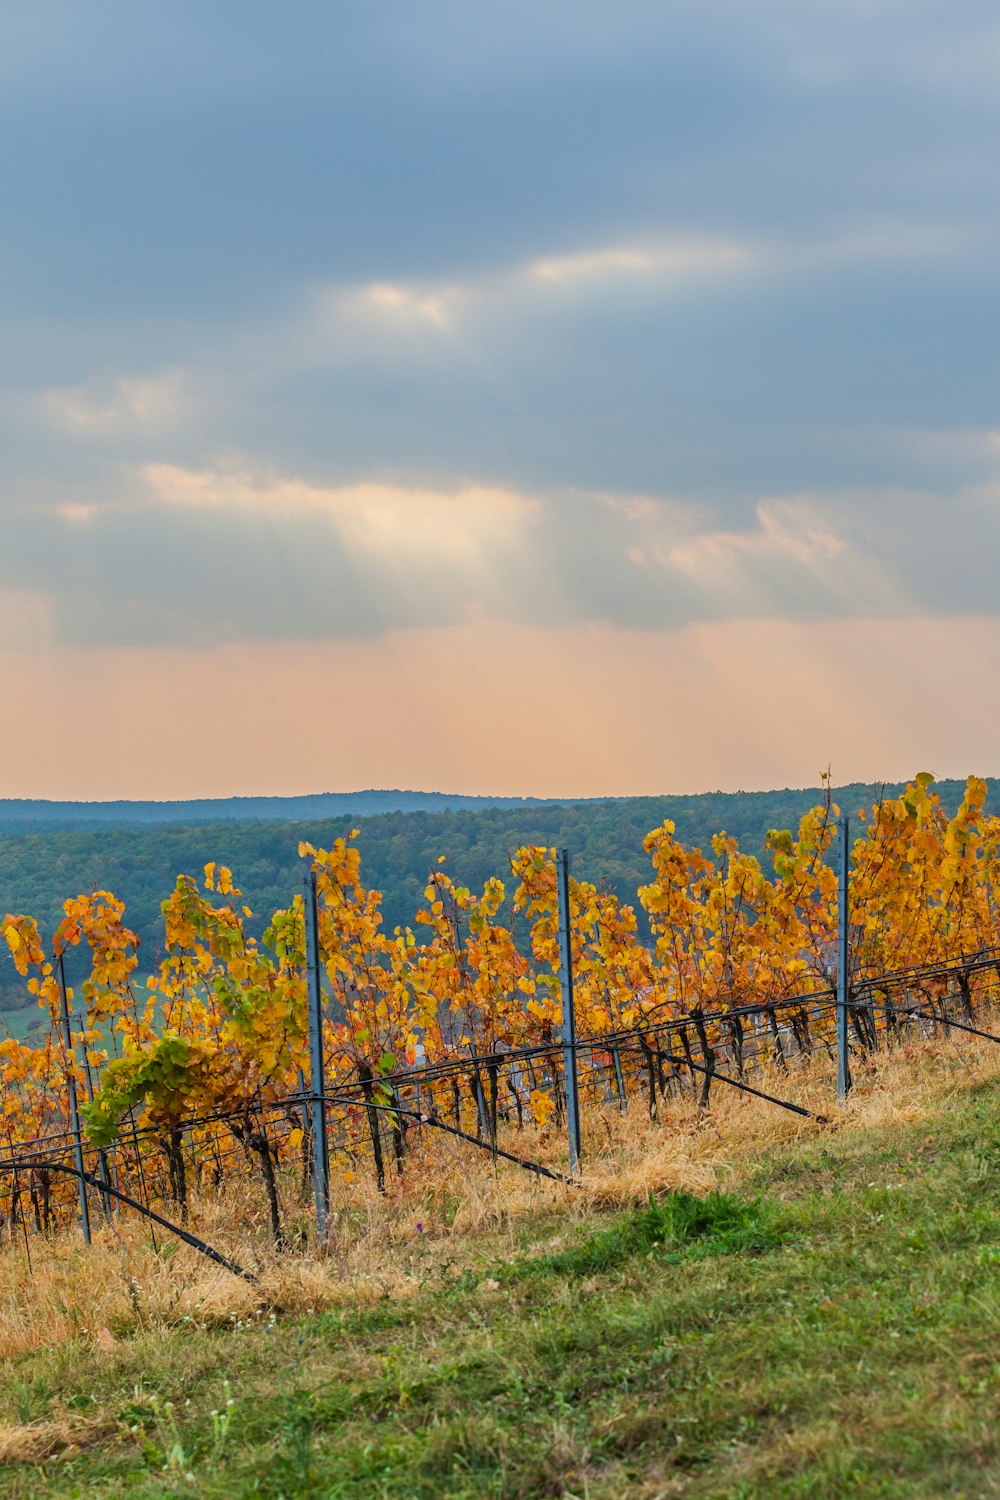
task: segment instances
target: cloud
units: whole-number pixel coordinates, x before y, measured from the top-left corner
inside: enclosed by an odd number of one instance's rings
[[[429,338],[496,315],[527,319],[561,306],[567,294],[593,301],[607,301],[626,291],[645,297],[651,307],[673,293],[708,295],[715,286],[746,284],[751,275],[779,277],[863,266],[953,261],[981,245],[983,233],[969,226],[869,218],[818,236],[735,238],[691,231],[584,246],[490,269],[467,278],[442,281],[374,282],[357,286],[328,285],[318,293],[319,320],[330,336],[355,321],[410,338],[423,332]]]
[[[523,490],[468,482],[448,488],[373,481],[331,486],[254,466],[246,457],[232,456],[204,470],[156,463],[129,472],[103,501],[9,510],[0,565],[0,586],[31,589],[47,602],[50,637],[101,647],[123,642],[210,647],[220,642],[376,639],[398,631],[448,628],[472,619],[552,628],[601,623],[639,632],[733,619],[942,618],[995,605],[992,557],[1000,543],[1000,508],[990,485],[972,485],[947,497],[954,534],[976,536],[978,545],[956,550],[942,567],[939,494],[890,488],[764,496],[749,506],[716,505],[699,496]]]
[[[403,327],[424,324],[433,329],[445,329],[450,324],[454,302],[461,294],[446,286],[430,291],[398,284],[376,282],[357,290],[352,289],[344,293],[336,289],[333,293],[334,306],[363,317],[367,315]]]
[[[528,545],[526,533],[539,506],[533,499],[507,491],[470,486],[446,493],[374,483],[328,488],[275,476],[222,470],[193,472],[169,465],[147,465],[142,474],[155,504],[232,512],[236,525],[251,526],[263,518],[271,525],[293,526],[299,520],[325,519],[346,550],[371,557],[386,567],[404,570],[415,563],[437,560],[465,569],[484,565],[499,553]]]
[[[317,323],[327,337],[342,346],[353,326],[410,341],[423,337],[438,348],[442,335],[453,336],[497,317],[529,320],[564,302],[567,295],[589,298],[613,297],[624,288],[635,287],[653,296],[738,276],[766,264],[766,253],[760,246],[709,236],[683,234],[619,244],[592,246],[493,267],[469,277],[438,281],[374,282],[358,285],[329,284],[316,293]]]
[[[758,530],[751,532],[705,532],[685,542],[671,546],[662,562],[693,574],[715,571],[718,566],[731,567],[742,559],[773,558],[806,567],[836,559],[846,551],[846,543],[832,532],[826,519],[817,514],[818,507],[807,500],[804,504],[791,498],[761,503],[757,507]]]
[[[87,28],[43,1],[11,29],[0,115],[24,143],[6,204],[5,346],[0,355],[0,504],[62,486],[64,503],[85,504],[118,484],[111,460],[205,470],[226,448],[324,487],[387,474],[403,486],[457,487],[468,475],[510,491],[678,492],[734,508],[719,524],[745,526],[762,496],[875,487],[950,489],[943,463],[880,441],[879,432],[990,426],[994,388],[997,218],[991,186],[1000,111],[985,91],[967,106],[926,77],[927,58],[959,80],[991,54],[989,6],[907,6],[873,6],[796,3],[644,3],[485,3],[472,11],[446,0],[419,17],[371,8],[346,20],[310,3],[292,28],[253,6],[237,40],[218,18],[185,5],[155,19],[96,0]],[[836,62],[823,86],[805,80],[799,63],[813,57]],[[45,425],[22,421],[26,380]]]
[[[679,236],[675,239],[636,245],[584,250],[573,253],[540,258],[527,264],[526,277],[533,281],[555,286],[605,282],[625,278],[639,277],[655,281],[685,281],[742,272],[760,263],[762,256],[758,248],[735,241],[707,237]]]
[[[187,377],[183,371],[172,370],[153,377],[121,377],[104,380],[93,380],[77,386],[54,388],[44,393],[40,403],[51,422],[68,434],[89,439],[113,440],[136,433],[149,435],[165,431],[183,419],[191,408],[192,400]]]
[[[174,465],[149,465],[120,477],[118,490],[91,504],[10,507],[6,519],[7,544],[0,556],[0,586],[36,587],[49,603],[55,638],[100,646],[129,641],[151,646],[181,642],[206,647],[217,641],[337,639],[384,635],[388,630],[449,625],[474,615],[507,616],[512,582],[532,572],[532,534],[539,512],[535,498],[479,484],[440,490],[377,483],[324,487],[239,465],[232,459],[210,470],[190,470]]]
[[[993,539],[991,512],[973,494],[996,481],[995,337],[997,217],[988,184],[1000,112],[984,90],[967,104],[937,83],[988,72],[995,22],[986,6],[908,8],[904,46],[898,5],[845,7],[766,0],[751,19],[738,3],[551,7],[440,4],[420,20],[372,10],[335,26],[319,6],[310,10],[309,46],[255,7],[236,46],[211,16],[131,20],[110,52],[113,11],[98,0],[93,34],[22,18],[9,41],[18,111],[38,89],[10,202],[10,334],[0,361],[0,502],[12,518],[2,576],[35,584],[45,554],[65,584],[58,625],[106,639],[115,620],[148,639],[371,632],[466,618],[608,619],[638,629],[745,611],[832,614],[853,609],[904,611],[929,593],[942,612],[956,607],[953,583],[933,577],[931,558],[962,515],[986,552]],[[977,600],[984,590],[978,558],[955,569]],[[51,40],[71,33],[94,73]],[[44,166],[50,194],[25,196]],[[800,63],[832,59],[819,82]],[[336,63],[318,59],[336,31]]]

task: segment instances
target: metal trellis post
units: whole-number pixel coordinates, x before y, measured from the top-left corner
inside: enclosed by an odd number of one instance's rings
[[[480,1133],[483,1138],[490,1142],[491,1148],[495,1149],[496,1144],[491,1127],[491,1121],[484,1094],[478,1056],[474,1044],[469,1042],[469,1050],[474,1064],[473,1080],[475,1092]]]
[[[837,1103],[844,1103],[851,1088],[848,1043],[849,961],[849,819],[845,816],[840,821],[840,857],[838,891],[837,992],[836,1000],[837,1040]]]
[[[614,1043],[611,1050],[617,1091],[620,1110],[626,1114],[628,1107],[620,1053],[617,1043]]]
[[[88,1102],[92,1105],[94,1101],[93,1081],[90,1064],[87,1054],[87,1044],[83,1019],[80,1020],[80,1042],[83,1053]],[[106,1148],[100,1147],[97,1152],[99,1167],[99,1175],[105,1184],[111,1183],[109,1156]],[[105,1220],[110,1223],[112,1219],[114,1201],[106,1188],[102,1188],[102,1200]]]
[[[303,1131],[308,1135],[311,1128],[310,1100],[303,1070],[300,1066],[297,1070],[297,1091],[299,1096]]]
[[[560,966],[560,983],[562,1010],[562,1037],[563,1045],[570,1176],[577,1174],[580,1169],[581,1154],[576,1035],[572,956],[568,850],[557,850],[557,883],[559,922]]]
[[[310,1050],[310,1099],[312,1147],[312,1166],[317,1238],[321,1244],[326,1236],[329,1207],[329,1155],[325,1093],[325,1072],[322,1027],[322,994],[320,980],[320,956],[318,930],[317,880],[315,870],[305,877],[305,917],[307,996]]]
[[[67,1072],[66,1077],[70,1111],[70,1119],[78,1183],[82,1231],[87,1245],[91,1244],[91,1231],[86,1184],[84,1177],[84,1162],[75,1078],[72,1072],[74,1056],[63,955],[59,954],[57,967],[61,1001],[61,1016],[63,1039],[67,1057]]]

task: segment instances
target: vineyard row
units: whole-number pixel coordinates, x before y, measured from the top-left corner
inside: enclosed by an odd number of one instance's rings
[[[208,864],[200,880],[182,874],[164,905],[165,957],[147,978],[122,903],[107,891],[74,897],[48,944],[29,916],[7,914],[1,931],[24,983],[49,1019],[39,1041],[0,1041],[4,1181],[0,1201],[9,1232],[48,1231],[89,1210],[73,1171],[107,1186],[90,1195],[110,1215],[115,1194],[186,1217],[193,1196],[253,1174],[263,1187],[272,1235],[283,1239],[289,1198],[315,1197],[321,1233],[331,1177],[347,1182],[369,1168],[383,1191],[405,1171],[413,1136],[442,1130],[548,1175],[572,1175],[580,1164],[580,1108],[628,1109],[638,1097],[654,1118],[670,1095],[687,1092],[708,1108],[713,1087],[732,1085],[809,1114],[759,1081],[809,1056],[837,1056],[845,1089],[849,1055],[891,1044],[906,1028],[976,1027],[977,1010],[991,1001],[1000,970],[996,913],[1000,896],[1000,820],[984,812],[985,784],[971,777],[956,815],[945,815],[928,776],[920,775],[898,798],[884,800],[859,817],[843,858],[840,900],[833,856],[839,811],[828,800],[804,816],[798,830],[769,833],[770,873],[720,833],[708,853],[682,845],[669,821],[646,836],[652,879],[636,893],[652,936],[640,940],[635,907],[599,885],[573,879],[553,850],[525,846],[510,856],[512,883],[493,877],[475,894],[438,867],[431,872],[413,927],[384,930],[380,894],[364,886],[354,835],[323,851],[304,844],[305,886],[256,939],[230,870]],[[88,975],[75,989],[66,982],[66,957],[86,952]]]

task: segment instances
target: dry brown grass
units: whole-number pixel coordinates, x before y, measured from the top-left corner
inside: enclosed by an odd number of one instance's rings
[[[261,1185],[249,1179],[192,1203],[191,1228],[255,1273],[257,1285],[240,1280],[157,1230],[155,1246],[146,1223],[127,1212],[116,1214],[113,1228],[98,1224],[90,1250],[75,1230],[30,1239],[30,1265],[23,1242],[6,1242],[0,1254],[0,1358],[11,1358],[76,1337],[88,1340],[98,1358],[134,1332],[264,1318],[272,1311],[307,1311],[341,1303],[406,1297],[437,1279],[550,1245],[572,1224],[598,1209],[613,1208],[681,1187],[700,1194],[716,1186],[738,1188],[767,1151],[800,1140],[917,1121],[1000,1069],[1000,1049],[990,1042],[954,1034],[952,1039],[917,1040],[856,1068],[855,1089],[843,1110],[832,1101],[830,1062],[755,1072],[754,1085],[827,1115],[830,1123],[804,1119],[716,1083],[710,1113],[699,1112],[692,1096],[663,1100],[655,1122],[637,1097],[626,1114],[605,1105],[584,1108],[585,1173],[581,1187],[566,1186],[537,1177],[425,1128],[408,1156],[406,1172],[381,1196],[372,1181],[333,1175],[330,1241],[323,1254],[309,1247],[278,1252],[266,1238]],[[564,1148],[561,1131],[510,1135],[501,1145],[555,1164]],[[0,1429],[0,1459],[19,1444],[65,1446],[66,1438],[40,1429]],[[290,1178],[282,1187],[291,1234],[308,1227],[309,1213]]]
[[[25,1463],[38,1463],[57,1454],[71,1454],[90,1444],[100,1442],[114,1432],[115,1424],[105,1419],[62,1418],[58,1420],[26,1425],[0,1425],[0,1464],[16,1462]]]

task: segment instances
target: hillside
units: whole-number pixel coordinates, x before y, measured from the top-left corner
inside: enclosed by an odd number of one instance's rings
[[[33,1277],[22,1287],[16,1249],[5,1251],[4,1336],[9,1348],[31,1308],[62,1321],[52,1346],[5,1358],[0,1389],[0,1496],[139,1496],[390,1497],[394,1500],[532,1500],[536,1497],[837,1500],[846,1495],[991,1497],[1000,1491],[999,1392],[996,1363],[1000,1082],[995,1048],[965,1040],[960,1049],[911,1047],[866,1072],[846,1113],[831,1127],[795,1124],[746,1099],[720,1112],[713,1132],[679,1118],[658,1131],[668,1175],[695,1188],[606,1213],[599,1196],[539,1189],[533,1206],[490,1189],[488,1169],[460,1200],[473,1220],[445,1235],[424,1235],[420,1201],[437,1191],[429,1178],[389,1221],[380,1205],[347,1224],[326,1272],[305,1262],[266,1295],[220,1273],[193,1283],[189,1252],[153,1251],[129,1229],[130,1255],[110,1237],[87,1255],[75,1238],[38,1251]],[[115,1318],[103,1308],[123,1275],[133,1287]],[[357,1240],[365,1269],[347,1258]],[[343,1281],[330,1299],[324,1277]]]
[[[61,802],[39,799],[0,799],[0,832],[29,832],[41,829],[103,828],[170,825],[201,826],[215,823],[309,820],[339,817],[368,817],[384,813],[419,811],[436,812],[448,809],[517,808],[544,805],[550,799],[478,796],[393,789],[291,796],[237,797],[180,801],[155,801]]]

